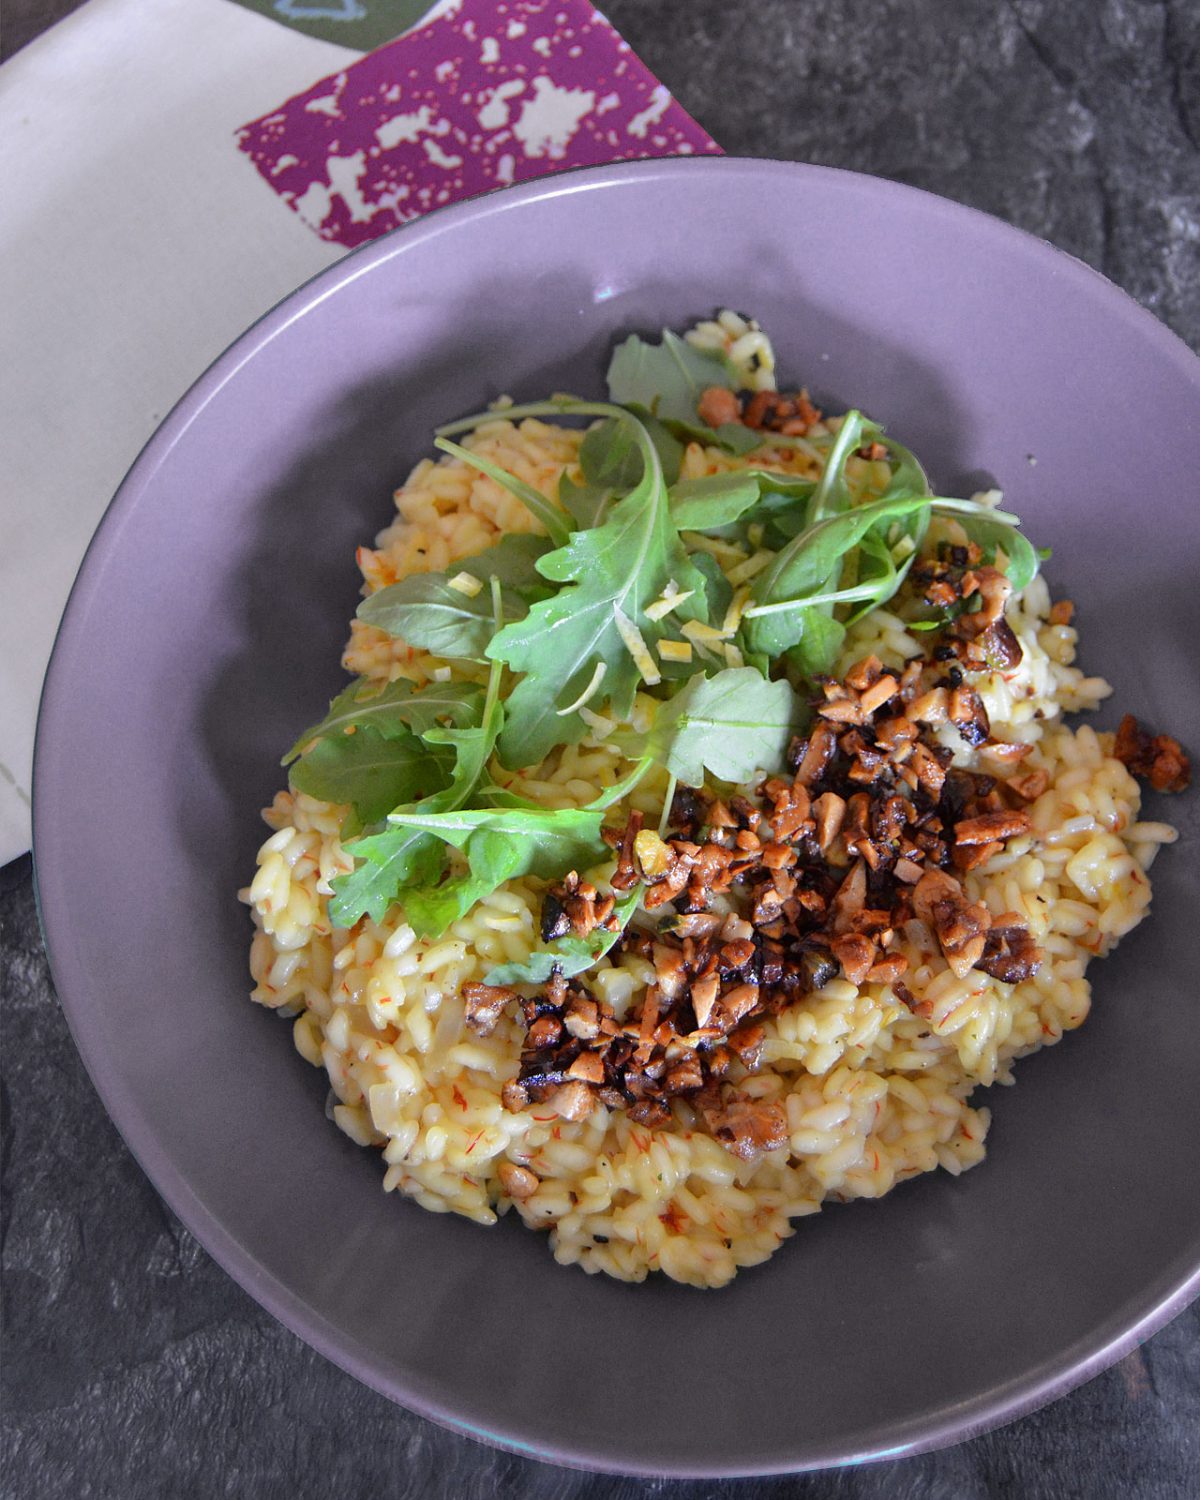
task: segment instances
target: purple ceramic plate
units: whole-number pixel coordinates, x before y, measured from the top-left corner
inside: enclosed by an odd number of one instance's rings
[[[1197,448],[1200,431],[1200,363],[1146,312],[1081,264],[993,219],[896,184],[814,167],[717,159],[643,163],[563,175],[446,210],[361,250],[304,287],[245,335],[177,406],[133,468],[102,523],[72,594],[46,683],[37,746],[34,814],[37,881],[53,972],[80,1049],[109,1111],[159,1191],[227,1270],[285,1324],[366,1383],[440,1423],[557,1462],[643,1473],[762,1474],[905,1453],[955,1441],[1053,1399],[1127,1351],[1183,1306],[1200,1284],[1200,1033],[1193,937],[1200,898],[1196,794],[1151,809],[1180,823],[1185,839],[1155,866],[1155,916],[1095,971],[1095,1009],[1084,1030],[1020,1066],[1016,1090],[994,1090],[989,1161],[962,1178],[924,1176],[885,1198],[806,1219],[776,1257],[717,1293],[657,1281],[633,1288],[555,1265],[542,1239],[509,1221],[490,1231],[382,1193],[380,1164],[324,1120],[322,1079],[295,1055],[287,1029],[247,1001],[249,922],[234,893],[249,877],[282,750],[340,686],[339,651],[358,593],[353,550],[391,517],[390,491],[429,446],[432,427],[506,391],[521,399],[564,388],[597,395],[613,338],[691,321],[725,304],[753,312],[774,335],[785,375],[836,406],[861,405],[924,458],[943,493],[998,479],[1037,542],[1053,546],[1052,585],[1078,602],[1086,667],[1116,683],[1108,727],[1124,708],[1200,747]]]

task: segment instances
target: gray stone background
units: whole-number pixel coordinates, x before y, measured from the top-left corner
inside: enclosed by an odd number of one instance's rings
[[[733,1500],[802,1497],[973,1500],[984,1496],[1193,1498],[1200,1493],[1200,1303],[1107,1373],[1040,1413],[946,1452],[860,1469],[764,1481],[678,1483],[577,1474],[490,1450],[400,1410],[344,1375],[279,1326],[211,1262],[142,1176],[96,1099],[59,1012],[38,934],[28,856],[0,870],[0,1020],[3,1026],[3,1347],[0,1493],[15,1500],[207,1500],[211,1497],[409,1497],[413,1500]],[[604,8],[635,49],[731,154],[778,156],[851,168],[923,187],[996,214],[1087,260],[1200,349],[1200,2],[1186,0],[613,0]],[[7,0],[3,52],[10,54],[73,7],[72,0]]]

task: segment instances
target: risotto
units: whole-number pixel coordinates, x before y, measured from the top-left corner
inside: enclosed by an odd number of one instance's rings
[[[1151,863],[1173,828],[1144,818],[1134,768],[1164,790],[1186,784],[1187,763],[1175,742],[1124,723],[1121,741],[1063,716],[1096,708],[1111,689],[1078,669],[1072,606],[1052,601],[1033,550],[994,493],[961,502],[932,497],[917,460],[859,413],[825,418],[806,395],[775,392],[773,349],[757,326],[726,312],[680,339],[626,341],[610,367],[611,404],[559,400],[457,423],[396,494],[397,519],[358,555],[366,594],[343,657],[354,682],[295,746],[246,899],[253,915],[253,999],[288,1018],[299,1054],[329,1075],[331,1119],[357,1143],[381,1151],[384,1188],[489,1225],[510,1211],[548,1235],[556,1259],[636,1282],[652,1271],[708,1288],[767,1258],[823,1201],[878,1197],[906,1178],[941,1167],[954,1175],[982,1161],[990,1116],[977,1091],[1013,1081],[1013,1061],[1058,1040],[1089,1014],[1088,968],[1148,913]]]

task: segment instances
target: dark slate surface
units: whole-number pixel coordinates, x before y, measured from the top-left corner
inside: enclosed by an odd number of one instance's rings
[[[1039,1414],[943,1453],[848,1471],[754,1483],[650,1482],[571,1473],[492,1451],[407,1414],[352,1381],[273,1322],[217,1268],[162,1204],[125,1149],[92,1091],[58,1009],[37,930],[28,857],[0,870],[0,1021],[3,1027],[3,1247],[2,1494],[15,1500],[337,1496],[459,1500],[723,1500],[786,1496],[950,1500],[1002,1495],[1190,1500],[1200,1491],[1200,1305],[1194,1306],[1124,1362]],[[878,173],[968,202],[1047,238],[1104,271],[1193,345],[1200,348],[1200,7],[1192,0],[827,0],[821,5],[784,0],[612,0],[606,10],[645,60],[731,153],[783,156]],[[5,53],[71,7],[70,0],[9,0]]]

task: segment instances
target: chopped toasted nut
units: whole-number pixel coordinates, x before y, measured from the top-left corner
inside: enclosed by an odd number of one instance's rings
[[[1002,742],[993,741],[980,746],[978,752],[980,760],[996,770],[1001,772],[1020,763],[1032,752],[1033,746],[1029,744]]]
[[[978,611],[961,615],[956,622],[956,632],[967,638],[977,636],[1002,619],[1005,605],[1012,592],[1012,585],[1006,575],[993,567],[984,566],[964,576],[961,587],[965,596],[978,591],[983,603]]]
[[[783,1107],[779,1104],[732,1093],[725,1098],[705,1098],[706,1091],[696,1097],[696,1102],[712,1133],[731,1153],[746,1161],[754,1161],[766,1153],[785,1145],[787,1140],[787,1119]]]
[[[518,998],[516,990],[505,986],[493,986],[474,982],[463,985],[462,995],[464,1002],[466,1024],[480,1036],[488,1036],[493,1032],[506,1005]]]
[[[589,1085],[577,1077],[553,1090],[545,1101],[548,1107],[560,1117],[572,1121],[582,1120],[590,1114],[595,1104],[595,1098]]]
[[[762,1024],[756,1021],[746,1021],[734,1030],[727,1039],[729,1047],[748,1070],[752,1070],[759,1065],[765,1037],[765,1030]]]
[[[986,934],[990,926],[990,917],[985,906],[969,902],[957,880],[940,870],[928,870],[912,891],[913,912],[932,930],[939,941],[948,964],[958,977],[964,977],[984,951]]]
[[[912,720],[934,727],[944,724],[949,716],[950,696],[947,690],[939,687],[929,690],[908,705],[908,715]]]
[[[662,1082],[664,1094],[672,1095],[683,1094],[702,1087],[704,1083],[703,1069],[700,1060],[695,1054],[691,1053],[669,1068],[664,1075]]]
[[[702,392],[697,404],[697,413],[702,423],[714,428],[730,423],[738,423],[742,421],[742,414],[740,404],[735,393],[723,387],[709,387]]]
[[[528,1029],[529,1044],[533,1047],[544,1048],[555,1046],[561,1038],[562,1030],[562,1023],[552,1015],[544,1015],[537,1018]]]
[[[731,1025],[735,1025],[757,1007],[759,999],[759,986],[755,984],[741,984],[720,995],[720,1002],[722,1009],[729,1018]]]
[[[754,393],[747,404],[744,416],[745,424],[757,429],[765,426],[768,420],[777,414],[779,406],[778,393],[762,391]]]
[[[753,957],[755,950],[754,942],[748,939],[733,941],[724,945],[721,950],[721,957],[725,965],[731,970],[741,969]]]
[[[952,861],[956,869],[964,873],[982,866],[1003,850],[1003,842],[993,841],[981,844],[965,845],[956,846],[952,852]]]
[[[1034,801],[1044,793],[1049,784],[1049,774],[1044,768],[1038,768],[1008,780],[1007,786],[1025,801]]]
[[[1149,780],[1153,790],[1160,792],[1180,792],[1187,788],[1191,780],[1190,762],[1178,740],[1166,735],[1152,735],[1143,729],[1133,715],[1125,714],[1116,733],[1113,753],[1136,776]]]
[[[1023,811],[998,811],[958,822],[955,831],[955,842],[959,845],[972,845],[1013,838],[1029,833],[1032,826],[1029,814]]]
[[[1071,599],[1064,599],[1055,602],[1051,607],[1048,617],[1050,623],[1057,626],[1065,626],[1070,625],[1074,617],[1075,607]]]
[[[851,930],[865,906],[867,883],[865,861],[858,859],[844,879],[830,907],[833,931],[839,933]]]
[[[976,639],[976,646],[991,669],[997,671],[1007,671],[1020,664],[1023,658],[1023,651],[1015,634],[1005,619],[1000,618],[988,626]]]
[[[724,942],[751,940],[754,935],[754,927],[742,917],[732,912],[726,919],[721,929],[721,937]]]
[[[795,775],[797,784],[810,789],[825,772],[837,749],[837,737],[832,727],[826,723],[814,726],[810,739],[802,743],[803,747],[798,762]]]
[[[570,1035],[580,1040],[589,1040],[598,1035],[600,1028],[599,1007],[595,1001],[585,996],[575,995],[569,1000],[564,1013],[563,1024]]]
[[[640,876],[634,865],[634,842],[643,825],[643,814],[635,809],[630,814],[627,826],[619,841],[617,867],[611,879],[610,884],[614,890],[627,891],[640,882]]]
[[[981,699],[973,689],[963,684],[953,690],[948,715],[957,728],[961,737],[970,745],[977,746],[986,740],[990,732],[990,724]]]
[[[498,1174],[502,1188],[506,1196],[515,1201],[522,1201],[532,1196],[540,1185],[539,1179],[530,1169],[506,1160],[499,1163]]]
[[[684,914],[675,919],[669,929],[679,939],[702,939],[711,936],[721,925],[721,917],[716,913],[704,911]]]
[[[889,674],[882,677],[861,694],[860,705],[865,714],[873,714],[899,692],[896,677]]]
[[[822,718],[840,723],[851,724],[862,724],[866,717],[862,705],[847,697],[820,705],[818,712]]]
[[[809,735],[792,741],[786,758],[793,779],[778,774],[723,801],[677,788],[664,835],[645,829],[639,812],[602,837],[616,853],[613,894],[645,881],[644,908],[666,910],[655,934],[632,927],[619,939],[624,952],[653,963],[654,980],[620,1021],[603,1001],[556,970],[539,993],[519,1002],[527,1033],[518,1076],[502,1093],[508,1108],[547,1104],[565,1118],[583,1118],[598,1102],[656,1130],[671,1120],[671,1101],[679,1096],[726,1149],[749,1161],[786,1143],[787,1119],[781,1105],[732,1092],[726,1077],[757,1069],[765,1052],[766,1022],[843,973],[852,983],[888,986],[898,1001],[929,1022],[938,1003],[905,988],[911,958],[893,948],[901,932],[918,945],[926,927],[953,973],[964,978],[972,968],[1012,984],[1033,974],[1041,957],[1021,915],[997,917],[967,896],[959,879],[1033,828],[1023,807],[1049,786],[1042,769],[1012,775],[1033,747],[992,740],[983,704],[966,674],[996,667],[995,642],[1003,639],[1003,586],[987,571],[974,544],[950,547],[919,583],[930,590],[943,584],[953,601],[979,594],[972,640],[943,627],[929,659],[913,657],[898,674],[885,671],[877,657],[862,658],[842,682],[824,678]],[[615,900],[571,872],[547,894],[541,918],[545,940],[611,923]],[[1120,748],[1161,775],[1172,742],[1150,736],[1124,725]],[[935,732],[950,720],[996,774],[958,766]],[[472,1012],[489,1012],[497,996],[480,986]],[[780,407],[759,402],[761,421],[777,421]]]
[[[831,951],[841,966],[846,978],[853,984],[862,985],[876,960],[876,946],[870,939],[859,933],[849,933],[834,938],[831,943]]]
[[[719,980],[717,975],[713,973],[695,981],[691,988],[691,999],[697,1025],[703,1027],[707,1025],[719,992]]]
[[[597,1052],[580,1052],[568,1069],[568,1077],[578,1079],[590,1084],[600,1084],[604,1082],[604,1066],[602,1058]]]
[[[874,963],[866,977],[868,982],[883,984],[894,984],[908,970],[908,960],[903,954],[889,954],[882,957]]]
[[[776,843],[771,843],[764,846],[762,850],[762,862],[764,867],[771,870],[784,870],[796,863],[796,851],[786,844]]]
[[[816,834],[819,846],[823,852],[829,848],[841,830],[846,811],[846,801],[836,793],[828,792],[818,797],[813,805],[813,810],[816,820]]]
[[[1043,956],[1042,951],[1035,945],[1026,925],[1010,913],[998,919],[987,936],[984,953],[978,962],[978,967],[994,977],[1008,983],[1017,983],[1029,978],[1039,969]]]
[[[501,1100],[505,1109],[514,1113],[518,1113],[528,1105],[530,1101],[529,1093],[524,1085],[515,1080],[511,1080],[503,1085],[501,1092]]]
[[[882,663],[878,657],[871,654],[852,665],[845,674],[845,684],[859,691],[866,690],[879,680],[883,670]]]

